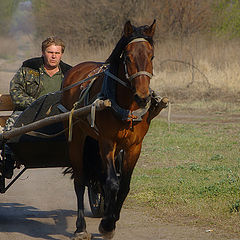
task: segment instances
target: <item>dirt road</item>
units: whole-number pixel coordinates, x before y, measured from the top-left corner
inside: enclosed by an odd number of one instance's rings
[[[58,240],[62,240],[69,239],[72,235],[75,229],[76,213],[76,200],[73,188],[72,180],[69,179],[69,176],[62,176],[61,169],[34,169],[26,171],[18,181],[4,194],[0,195],[0,240],[31,240],[35,239]],[[117,230],[114,240],[137,240],[141,239],[168,240],[191,239],[203,240],[208,239],[230,239],[221,237],[212,232],[205,232],[209,229],[202,229],[184,226],[180,226],[172,224],[162,223],[159,219],[155,219],[142,211],[144,209],[127,208],[126,205],[122,211],[121,218],[117,225]],[[86,200],[86,218],[88,231],[93,234],[93,239],[98,240],[102,239],[98,232],[98,225],[101,219],[92,218],[88,203]]]

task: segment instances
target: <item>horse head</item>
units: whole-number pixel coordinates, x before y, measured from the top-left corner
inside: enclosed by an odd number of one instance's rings
[[[123,52],[123,61],[124,69],[126,77],[129,82],[134,95],[134,99],[137,103],[139,107],[145,107],[150,100],[150,90],[149,86],[153,73],[153,66],[152,61],[154,57],[153,40],[152,40],[155,30],[156,25],[156,21],[154,20],[151,26],[144,26],[136,28],[132,25],[130,21],[126,22],[123,33],[128,42]]]

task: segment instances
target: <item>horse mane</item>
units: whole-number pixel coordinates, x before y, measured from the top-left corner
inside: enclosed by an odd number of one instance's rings
[[[149,28],[148,24],[143,26],[137,27],[133,26],[133,31],[131,35],[127,37],[123,35],[122,36],[118,42],[110,55],[106,61],[106,63],[115,64],[119,63],[121,56],[122,53],[127,44],[133,40],[137,38],[143,38],[147,40],[153,47],[154,43],[153,39],[145,34],[144,33],[145,30]]]

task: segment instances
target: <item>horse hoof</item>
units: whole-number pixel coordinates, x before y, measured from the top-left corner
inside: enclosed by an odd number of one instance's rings
[[[78,233],[75,233],[73,237],[72,236],[71,240],[91,240],[92,238],[91,234],[90,234],[86,232],[82,232]]]
[[[104,230],[101,224],[99,226],[99,231],[102,235],[104,240],[109,240],[113,238],[115,233],[115,230],[113,230],[109,232]]]

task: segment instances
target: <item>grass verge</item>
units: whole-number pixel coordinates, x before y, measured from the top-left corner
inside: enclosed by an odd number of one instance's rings
[[[132,189],[128,199],[144,206],[150,206],[153,210],[155,216],[163,218],[165,220],[186,222],[189,224],[205,225],[218,228],[233,233],[240,233],[239,219],[240,215],[240,168],[239,145],[239,123],[220,124],[218,123],[196,123],[192,124],[186,123],[178,123],[172,124],[170,132],[166,122],[160,119],[155,119],[152,123],[149,131],[144,141],[142,153],[132,179]]]

